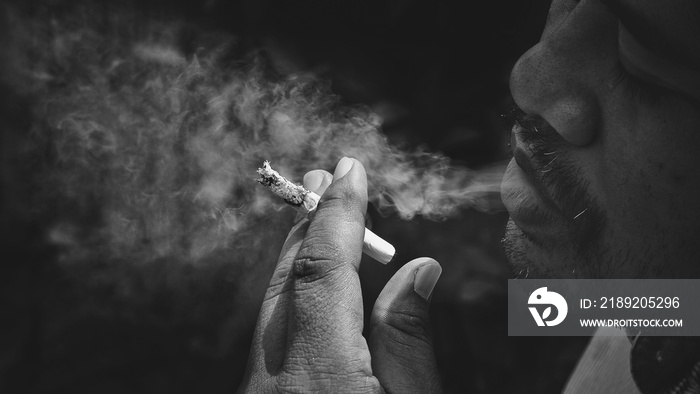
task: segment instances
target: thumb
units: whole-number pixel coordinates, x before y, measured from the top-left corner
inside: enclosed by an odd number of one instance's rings
[[[435,359],[428,311],[430,296],[442,270],[440,266],[435,260],[428,258],[420,258],[411,261],[399,269],[386,285],[376,301],[371,315],[369,340],[373,371],[387,392],[406,393],[437,393],[441,392]]]

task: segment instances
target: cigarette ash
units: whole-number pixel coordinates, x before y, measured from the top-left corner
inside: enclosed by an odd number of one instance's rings
[[[264,161],[263,166],[256,171],[260,177],[256,181],[270,189],[274,193],[282,198],[286,203],[299,208],[304,202],[305,196],[310,192],[302,186],[294,184],[281,175],[271,167],[269,161]]]

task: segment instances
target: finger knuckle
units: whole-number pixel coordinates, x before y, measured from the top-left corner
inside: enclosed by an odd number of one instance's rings
[[[316,242],[309,242],[310,246],[302,247],[293,262],[292,267],[293,278],[297,281],[304,282],[314,282],[327,276],[340,266],[338,263],[340,253],[337,246],[331,243],[320,240]]]
[[[408,337],[408,339],[415,339],[421,341],[425,341],[429,340],[430,332],[430,325],[429,320],[414,311],[402,310],[385,310],[375,322],[372,326],[373,330],[378,331],[395,339],[399,337]]]

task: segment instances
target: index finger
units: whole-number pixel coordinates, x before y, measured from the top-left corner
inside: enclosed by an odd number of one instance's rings
[[[337,166],[333,181],[321,198],[317,211],[310,224],[292,267],[292,304],[288,337],[288,361],[303,356],[309,363],[318,360],[319,364],[311,369],[315,371],[333,373],[341,366],[372,374],[366,341],[362,335],[363,313],[360,283],[357,273],[361,257],[365,225],[365,215],[367,203],[367,183],[364,167],[355,159],[343,158]]]

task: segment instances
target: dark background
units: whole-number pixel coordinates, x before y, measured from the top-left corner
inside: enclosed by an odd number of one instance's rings
[[[414,0],[332,1],[232,0],[187,1],[106,2],[98,7],[105,14],[119,8],[157,19],[186,19],[194,32],[208,32],[212,41],[222,36],[234,36],[242,48],[261,52],[280,73],[310,72],[328,81],[346,104],[365,104],[384,118],[383,130],[392,142],[407,147],[423,146],[450,156],[457,164],[478,167],[507,160],[508,123],[500,116],[509,109],[508,72],[518,57],[538,40],[549,2],[541,0],[509,0],[470,2],[433,2]],[[110,302],[112,289],[78,285],[54,263],[56,251],[42,242],[42,226],[14,203],[30,192],[20,186],[33,174],[16,172],[9,129],[20,133],[31,121],[25,99],[4,88],[2,105],[3,133],[3,270],[0,279],[3,311],[0,323],[0,392],[63,393],[147,393],[219,393],[235,391],[242,375],[263,289],[241,298],[234,289],[250,277],[226,269],[227,282],[218,281],[223,269],[183,268],[164,261],[133,269],[128,274],[155,283],[151,303],[137,304]],[[585,342],[586,338],[516,338],[507,336],[506,305],[506,280],[511,276],[500,247],[506,213],[485,214],[466,209],[456,217],[439,223],[418,219],[408,222],[371,213],[375,231],[396,245],[400,258],[385,267],[367,260],[360,269],[367,311],[388,278],[403,263],[417,256],[434,256],[443,266],[443,276],[437,286],[431,308],[438,361],[446,392],[559,393]],[[58,14],[71,11],[74,3],[63,1],[13,2],[20,8]],[[259,265],[263,280],[272,272],[270,262]],[[211,344],[208,339],[224,332],[226,340]],[[175,270],[189,280],[169,282]],[[187,47],[190,37],[183,33],[182,46]],[[89,309],[95,302],[102,307],[97,311]],[[269,242],[278,246],[280,238]]]

